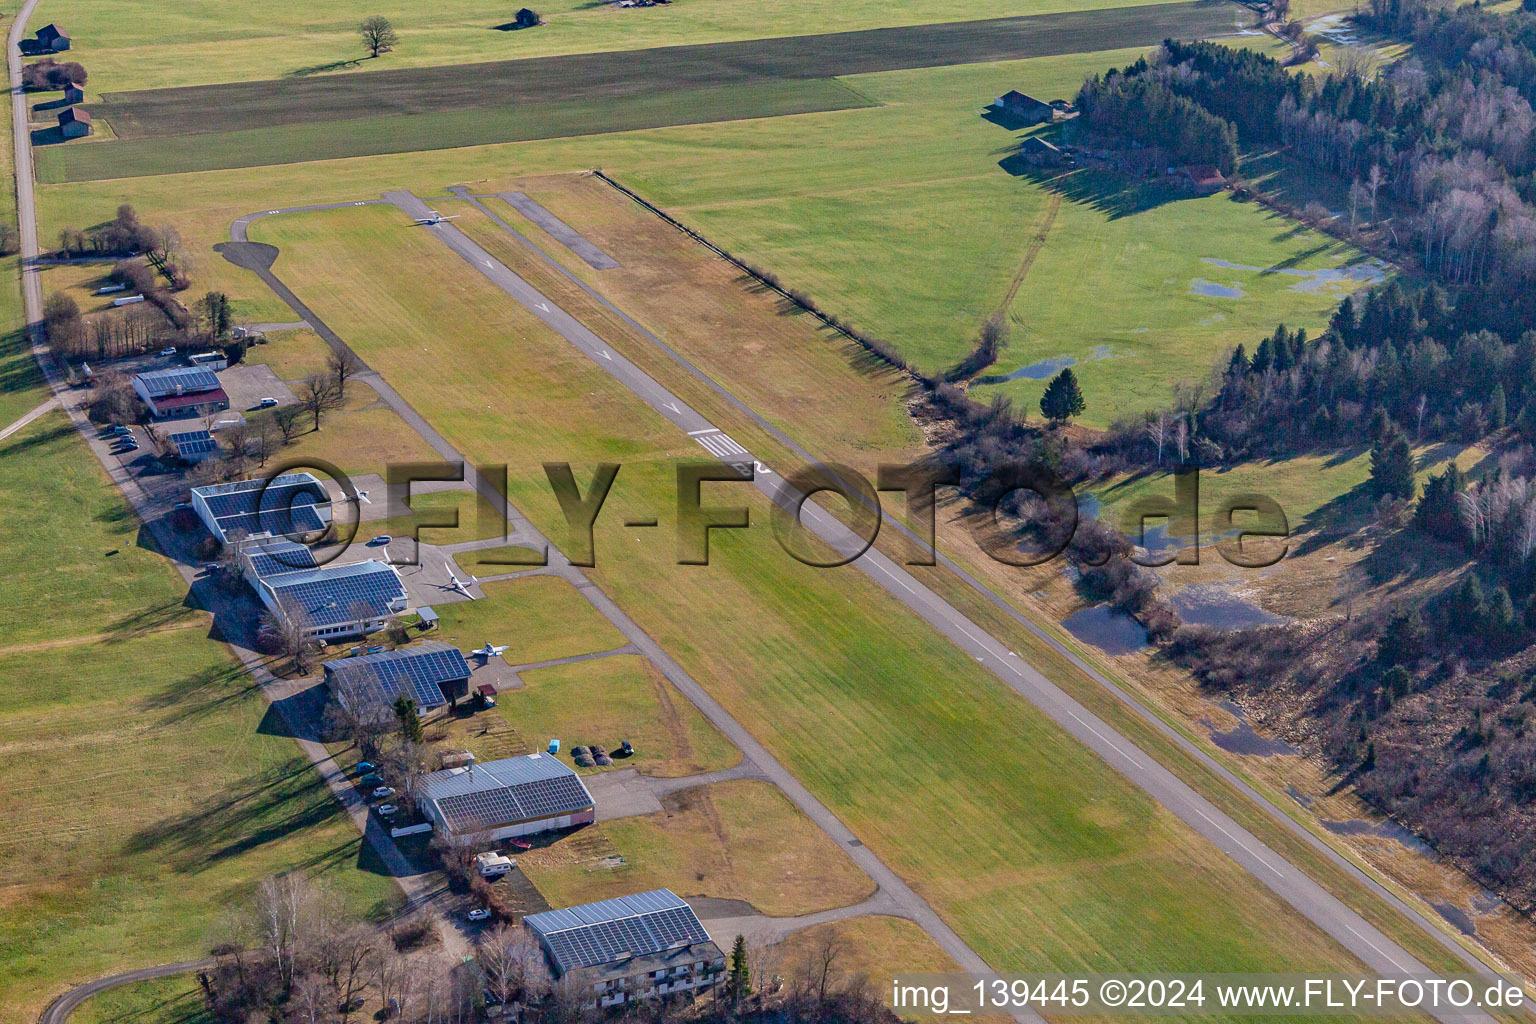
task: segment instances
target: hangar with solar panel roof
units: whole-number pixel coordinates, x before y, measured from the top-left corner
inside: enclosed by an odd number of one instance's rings
[[[423,815],[432,822],[439,835],[486,842],[593,823],[595,810],[593,798],[578,775],[554,756],[537,753],[428,773],[416,785],[417,802]]]
[[[586,1005],[608,1007],[631,1001],[695,992],[711,987],[723,978],[725,958],[690,906],[667,888],[529,915],[522,922],[537,939],[557,977],[572,979],[587,995]]]
[[[251,540],[270,537],[293,537],[324,532],[331,520],[331,497],[318,478],[308,472],[281,475],[268,479],[259,478],[191,488],[192,509],[215,538],[225,545],[236,539]]]
[[[187,463],[196,463],[218,455],[221,447],[208,430],[196,430],[168,434],[166,438],[167,453],[172,455]]]
[[[390,705],[401,696],[413,698],[419,711],[425,711],[444,706],[466,696],[471,670],[461,650],[444,643],[432,642],[376,654],[334,660],[323,663],[325,679],[340,704],[349,711],[355,712],[368,705]]]

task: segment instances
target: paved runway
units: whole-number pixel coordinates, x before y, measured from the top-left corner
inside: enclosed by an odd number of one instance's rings
[[[1428,973],[1427,968],[1299,869],[1259,841],[1218,808],[1072,698],[1034,668],[873,547],[853,562],[882,588],[929,623],[1015,691],[1233,859],[1372,970],[1382,974]],[[797,496],[783,485],[779,476],[735,442],[722,451],[728,436],[491,255],[449,221],[428,226],[453,251],[717,458],[728,463],[753,466],[755,486],[772,500],[789,505]],[[863,546],[862,541],[815,504],[804,504],[801,521],[837,552],[852,552]],[[425,219],[431,212],[424,202],[407,191],[386,192],[383,198],[414,218]]]

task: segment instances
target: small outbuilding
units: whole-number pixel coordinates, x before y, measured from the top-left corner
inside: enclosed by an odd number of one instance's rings
[[[37,43],[40,48],[57,52],[69,50],[71,45],[70,37],[61,27],[51,22],[36,32]]]
[[[993,109],[1028,124],[1044,123],[1053,120],[1055,116],[1055,110],[1050,104],[1034,98],[1017,90],[1012,90],[994,100]]]
[[[1217,167],[1209,165],[1190,165],[1180,169],[1188,187],[1201,194],[1212,194],[1221,190],[1226,186],[1226,179]]]
[[[1041,166],[1059,166],[1067,162],[1067,154],[1059,147],[1036,134],[1024,139],[1020,146],[1020,156],[1029,164]]]
[[[81,108],[71,106],[58,114],[57,118],[60,131],[65,138],[83,137],[92,133],[92,119],[90,114]]]
[[[67,104],[74,104],[83,102],[84,96],[83,90],[76,84],[72,82],[67,82],[63,89],[63,102]]]

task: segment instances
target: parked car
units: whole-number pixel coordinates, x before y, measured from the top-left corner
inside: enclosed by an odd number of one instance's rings
[[[488,909],[482,908],[476,908],[467,913],[467,919],[472,922],[482,922],[490,919],[492,915]]]
[[[379,800],[384,800],[394,796],[397,792],[394,788],[387,786],[378,786],[372,790],[370,795],[372,799]]]
[[[107,433],[111,436],[132,436],[132,428],[121,424],[117,424],[110,427]]]
[[[365,760],[357,762],[354,769],[361,774],[365,774],[373,773],[376,767],[374,763]]]
[[[171,347],[167,347],[161,350],[159,354],[163,357],[172,357],[176,355],[177,351],[176,347],[172,346]]]
[[[173,510],[177,512],[188,511],[193,511],[193,506],[188,502],[179,502],[174,505]]]
[[[386,803],[378,805],[377,809],[381,817],[388,818],[392,817],[398,813],[399,809],[398,805],[390,803]]]
[[[273,407],[278,405],[279,403],[277,398],[268,396],[269,397],[263,397],[258,403],[258,408],[264,409]]]
[[[391,535],[376,535],[367,542],[367,546],[381,546],[389,544],[393,539]]]
[[[377,786],[382,784],[382,777],[375,772],[370,771],[361,776],[360,781],[363,786]]]
[[[507,840],[508,844],[514,848],[520,850],[529,850],[533,848],[533,843],[525,839],[518,837],[514,837]]]

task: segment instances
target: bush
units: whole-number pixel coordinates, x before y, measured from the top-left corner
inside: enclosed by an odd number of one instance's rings
[[[77,62],[59,62],[51,58],[44,58],[24,67],[22,77],[23,89],[29,91],[61,90],[68,84],[83,85],[87,80],[87,73],[83,66]]]

